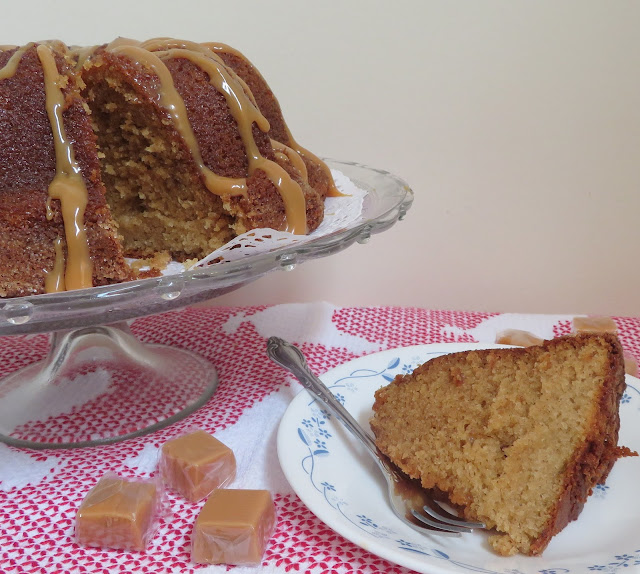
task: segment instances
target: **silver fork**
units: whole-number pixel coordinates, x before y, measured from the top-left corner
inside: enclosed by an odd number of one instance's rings
[[[484,528],[484,524],[461,519],[442,508],[417,481],[411,479],[400,473],[384,454],[379,450],[375,443],[318,377],[311,372],[301,351],[293,345],[277,337],[270,337],[267,344],[267,354],[273,361],[291,372],[312,395],[323,403],[366,448],[367,452],[373,457],[383,474],[388,484],[388,494],[393,512],[404,522],[418,532],[454,536],[469,532],[476,528]]]

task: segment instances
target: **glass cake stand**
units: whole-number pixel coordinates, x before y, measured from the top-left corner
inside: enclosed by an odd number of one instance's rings
[[[129,331],[128,320],[184,307],[211,299],[240,287],[274,270],[288,270],[305,261],[334,254],[357,242],[364,243],[374,234],[384,231],[403,218],[413,202],[413,193],[405,182],[388,172],[349,162],[326,160],[331,167],[340,171],[366,192],[360,218],[340,230],[303,243],[236,260],[193,269],[178,274],[68,292],[7,299],[0,303],[0,337],[49,333],[49,350],[45,359],[24,367],[0,380],[0,441],[14,446],[32,448],[70,448],[112,443],[159,429],[185,417],[207,402],[217,388],[218,380],[215,368],[210,362],[191,352],[163,345],[143,344]]]

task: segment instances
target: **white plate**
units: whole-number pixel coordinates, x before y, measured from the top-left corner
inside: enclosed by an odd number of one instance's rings
[[[463,535],[459,538],[420,535],[402,523],[393,513],[388,505],[384,480],[372,459],[338,422],[316,403],[306,391],[302,391],[290,404],[280,424],[277,439],[280,464],[293,489],[314,514],[334,530],[361,547],[395,563],[425,573],[477,572],[509,574],[543,574],[611,572],[623,571],[629,574],[640,571],[640,498],[637,493],[640,474],[640,457],[624,458],[616,463],[605,485],[595,489],[578,520],[571,523],[553,539],[541,557],[501,557],[492,552],[482,531]],[[374,391],[389,383],[396,374],[413,370],[419,364],[438,355],[471,349],[499,347],[495,345],[463,344],[434,344],[408,347],[377,353],[351,361],[324,374],[321,378],[361,425],[368,429]],[[620,443],[640,452],[640,380],[627,376],[628,386],[620,406],[621,422]]]

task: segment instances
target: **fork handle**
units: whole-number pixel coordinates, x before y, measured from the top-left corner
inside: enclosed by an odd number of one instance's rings
[[[292,373],[309,392],[317,399],[326,405],[329,410],[341,421],[352,434],[362,442],[378,463],[386,467],[385,461],[381,457],[378,449],[373,440],[362,428],[319,378],[311,372],[301,351],[293,345],[277,337],[270,337],[267,346],[267,353],[272,360]]]

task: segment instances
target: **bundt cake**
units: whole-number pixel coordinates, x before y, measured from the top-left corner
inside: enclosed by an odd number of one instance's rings
[[[406,474],[421,481],[423,486],[442,494],[468,518],[481,521],[496,532],[488,539],[494,550],[502,555],[523,554],[538,555],[546,548],[551,538],[577,517],[593,488],[604,482],[617,458],[634,453],[618,445],[619,402],[625,388],[622,348],[614,334],[586,334],[563,337],[525,348],[474,350],[435,358],[418,367],[412,374],[400,375],[390,384],[376,391],[371,424],[377,446]]]
[[[135,276],[124,257],[153,258],[164,252],[179,261],[200,259],[245,231],[265,227],[305,234],[318,227],[323,218],[325,196],[337,194],[327,165],[296,143],[286,126],[277,100],[258,71],[242,54],[223,44],[205,44],[162,38],[141,42],[119,39],[108,45],[80,48],[50,41],[0,49],[0,297],[10,297],[102,285],[127,280]]]

